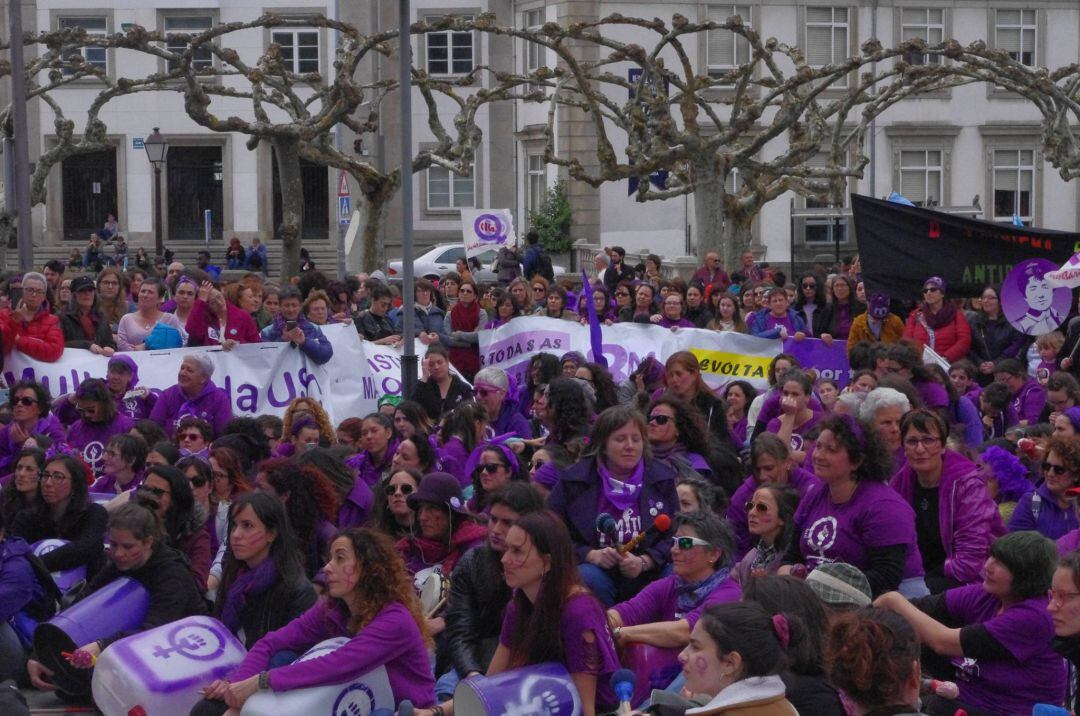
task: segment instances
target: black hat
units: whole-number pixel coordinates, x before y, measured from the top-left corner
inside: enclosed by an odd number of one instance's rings
[[[446,472],[433,472],[423,477],[417,490],[407,497],[407,504],[412,509],[418,509],[421,503],[427,503],[446,507],[451,510],[464,515],[470,514],[467,509],[465,501],[462,496],[462,490],[457,478]]]
[[[80,291],[88,289],[93,290],[96,288],[94,280],[90,275],[82,275],[73,279],[70,286],[72,293],[77,293]]]

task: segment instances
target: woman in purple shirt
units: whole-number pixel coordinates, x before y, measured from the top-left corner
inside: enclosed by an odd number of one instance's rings
[[[671,292],[664,298],[662,306],[662,313],[651,316],[651,322],[665,328],[690,328],[697,327],[692,322],[684,317],[684,303],[682,294],[675,292]]]
[[[795,518],[799,538],[793,541],[784,557],[780,574],[790,573],[792,564],[804,565],[808,571],[823,563],[837,561],[850,563],[864,572],[874,594],[898,590],[910,596],[927,595],[916,538],[914,510],[888,485],[890,460],[883,442],[874,430],[845,415],[828,418],[820,424],[813,456],[814,473],[824,485],[805,494]]]
[[[816,413],[808,406],[813,390],[813,382],[807,374],[798,369],[790,369],[782,375],[778,384],[780,389],[780,415],[769,421],[766,428],[767,432],[778,435],[782,440],[790,444],[791,458],[796,464],[803,465],[810,450],[809,434],[822,417],[823,413]]]
[[[994,542],[984,566],[983,583],[963,586],[910,602],[897,592],[882,594],[874,605],[897,613],[910,622],[923,645],[952,663],[938,668],[935,678],[955,681],[960,690],[958,700],[945,702],[935,695],[924,700],[924,708],[929,714],[948,713],[963,709],[971,716],[1030,714],[1037,703],[1062,704],[1066,689],[1066,669],[1063,659],[1053,650],[1054,622],[1046,607],[1058,554],[1053,542],[1032,531],[1007,534]]]
[[[327,595],[297,619],[260,639],[229,678],[213,682],[204,692],[207,699],[223,700],[238,712],[249,697],[259,690],[283,691],[343,683],[379,667],[385,667],[395,703],[407,699],[421,707],[434,706],[434,682],[420,607],[404,564],[389,538],[368,528],[342,530],[332,543],[330,560],[324,567]],[[345,636],[351,640],[331,653],[299,663],[269,669],[272,657],[282,651],[303,652],[322,640]]]
[[[515,592],[504,613],[499,643],[487,671],[488,676],[547,662],[560,662],[570,674],[581,700],[581,715],[587,716],[613,709],[618,704],[609,685],[610,675],[620,667],[602,607],[583,584],[577,569],[573,543],[565,525],[559,517],[549,510],[522,515],[505,538],[507,548],[502,558],[504,581]],[[443,715],[454,716],[453,700],[439,706]],[[422,710],[416,716],[434,716],[438,711]]]

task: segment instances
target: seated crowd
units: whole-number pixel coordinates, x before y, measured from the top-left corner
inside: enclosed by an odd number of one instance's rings
[[[710,388],[690,351],[644,360],[624,382],[579,353],[531,355],[520,382],[499,368],[480,367],[477,332],[534,312],[557,319],[590,320],[538,272],[487,291],[457,271],[416,285],[417,334],[427,347],[422,378],[407,399],[384,395],[375,413],[332,420],[317,400],[299,396],[278,416],[236,417],[207,357],[186,355],[173,386],[157,392],[142,387],[130,350],[283,341],[319,363],[332,359],[332,345],[319,326],[350,322],[368,341],[399,343],[401,316],[390,287],[378,279],[332,283],[313,271],[278,289],[255,273],[223,286],[204,270],[172,265],[166,277],[107,267],[95,278],[25,274],[0,317],[4,347],[54,361],[67,346],[108,356],[107,372],[58,397],[31,379],[10,386],[10,411],[0,432],[0,676],[79,702],[89,702],[91,667],[111,642],[188,616],[208,613],[239,637],[248,654],[231,674],[206,684],[193,714],[237,713],[252,695],[339,683],[382,666],[396,702],[409,700],[423,716],[452,715],[459,681],[557,661],[569,673],[587,716],[620,706],[610,676],[647,647],[666,656],[666,689],[651,692],[640,673],[633,705],[656,714],[1030,713],[1037,703],[1063,705],[1077,693],[1069,665],[1080,664],[1080,390],[1072,359],[1079,320],[1048,340],[1009,335],[990,287],[971,316],[944,296],[944,281],[929,278],[906,326],[883,295],[864,296],[858,275],[809,273],[789,294],[749,258],[730,278],[711,254],[689,285],[660,278],[660,258],[650,256],[640,281],[613,249],[587,297],[601,320],[847,341],[853,375],[841,386],[784,352],[772,359],[764,392],[741,380]],[[140,625],[60,655],[35,651],[32,630],[63,605],[87,599],[123,575],[145,586],[151,605]],[[308,663],[297,657],[332,636],[347,644]],[[949,361],[949,371],[920,359],[925,344]],[[37,557],[30,546],[49,538],[63,543]]]

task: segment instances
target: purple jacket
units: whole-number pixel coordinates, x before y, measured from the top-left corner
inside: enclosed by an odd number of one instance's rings
[[[495,435],[499,436],[512,433],[517,437],[524,439],[532,439],[532,432],[529,423],[525,416],[521,414],[517,401],[507,398],[502,403],[498,416],[491,425]]]
[[[1009,531],[1035,530],[1050,539],[1055,540],[1080,526],[1072,506],[1060,507],[1056,499],[1048,490],[1044,483],[1031,492],[1026,493],[1018,500],[1008,525]]]
[[[344,683],[380,666],[385,666],[395,703],[408,699],[416,706],[428,708],[435,705],[431,662],[420,630],[406,607],[399,603],[386,604],[356,635],[347,629],[348,613],[321,598],[314,606],[282,628],[267,634],[252,647],[241,664],[228,678],[233,684],[268,669],[272,657],[280,651],[304,652],[321,641],[338,637],[348,637],[349,641],[333,652],[305,661],[269,669],[269,683],[272,691],[290,691],[296,689]]]
[[[11,472],[19,454],[24,446],[17,442],[11,437],[11,425],[5,425],[0,430],[0,474]],[[37,421],[30,433],[46,435],[52,440],[53,444],[58,444],[64,442],[64,428],[55,415],[48,413]]]
[[[346,459],[346,464],[355,471],[357,478],[370,488],[374,488],[383,477],[387,476],[398,444],[398,440],[390,439],[382,460],[379,464],[375,464],[367,451],[362,451]]]
[[[749,532],[745,505],[752,497],[759,485],[754,476],[750,475],[740,486],[731,498],[726,516],[728,522],[732,527],[736,540],[736,560],[742,559],[757,540]],[[800,497],[806,494],[807,490],[820,485],[820,480],[809,471],[795,466],[789,474],[789,485],[799,493]]]
[[[126,487],[122,487],[117,484],[115,475],[107,474],[103,474],[97,478],[90,488],[90,492],[106,494],[119,494],[126,491],[137,489],[142,483],[145,478],[145,472],[138,472],[133,476],[132,480]]]
[[[1072,530],[1055,541],[1058,549],[1059,555],[1063,556],[1075,550],[1080,547],[1080,528]]]
[[[373,500],[373,493],[365,480],[358,477],[351,490],[345,498],[339,509],[337,521],[337,527],[342,529],[361,526],[367,519],[370,512]]]
[[[175,434],[176,425],[183,416],[191,414],[206,421],[212,425],[215,435],[220,435],[228,421],[232,419],[233,415],[230,397],[224,390],[219,388],[212,381],[208,381],[196,398],[189,399],[179,385],[174,385],[162,392],[154,406],[149,418],[163,426],[167,434],[171,437]]]
[[[8,536],[0,542],[0,623],[5,622],[29,605],[45,599],[45,591],[36,577],[27,555],[32,552],[31,548],[21,537]]]
[[[939,489],[939,529],[946,556],[944,567],[945,575],[964,584],[981,583],[981,570],[989,553],[990,543],[1006,532],[996,505],[989,495],[985,480],[976,465],[960,454],[951,450],[945,450]],[[914,493],[917,476],[910,464],[900,469],[892,478],[891,485],[909,504],[914,504]]]
[[[95,477],[101,477],[103,469],[103,459],[105,447],[110,439],[115,435],[129,432],[134,425],[134,421],[126,415],[118,414],[110,424],[94,424],[79,420],[72,424],[67,433],[67,442],[73,447],[81,451],[83,458],[93,471]]]
[[[1033,425],[1039,422],[1039,418],[1046,401],[1046,389],[1035,380],[1029,377],[1014,396],[1010,404],[1019,420],[1026,420],[1028,425]]]
[[[465,467],[469,454],[460,438],[453,436],[436,450],[442,470],[456,477],[463,488],[471,485],[471,476],[466,473]]]

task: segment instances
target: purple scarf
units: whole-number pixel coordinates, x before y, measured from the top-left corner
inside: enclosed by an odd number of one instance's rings
[[[724,566],[702,581],[694,583],[686,582],[683,578],[676,575],[676,593],[677,603],[676,618],[681,618],[701,605],[708,596],[718,585],[729,577],[730,569]]]
[[[644,460],[639,461],[636,467],[627,480],[623,481],[617,480],[606,466],[603,460],[598,458],[596,462],[598,472],[601,479],[601,486],[605,499],[621,511],[625,511],[636,503],[640,491],[643,485],[644,467]]]
[[[238,571],[235,579],[228,589],[220,618],[222,622],[231,632],[235,633],[241,628],[241,613],[251,598],[256,597],[274,586],[278,578],[278,572],[273,559],[268,556],[252,570],[245,567]]]

